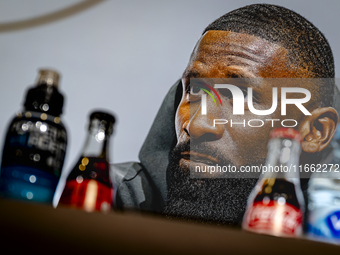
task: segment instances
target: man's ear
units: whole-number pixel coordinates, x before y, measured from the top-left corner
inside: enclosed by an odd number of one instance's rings
[[[311,114],[304,117],[299,126],[298,129],[302,137],[302,141],[301,146],[303,151],[307,153],[316,153],[322,151],[330,142],[335,132],[339,119],[337,111],[331,107],[324,107],[322,108],[318,108],[312,111]]]

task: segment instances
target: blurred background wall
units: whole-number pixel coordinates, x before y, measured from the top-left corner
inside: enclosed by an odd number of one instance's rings
[[[66,98],[62,118],[68,130],[69,141],[64,170],[64,174],[68,172],[77,159],[84,142],[89,111],[96,108],[108,109],[115,113],[118,119],[113,139],[113,148],[111,155],[111,162],[138,161],[138,153],[162,101],[169,88],[182,74],[194,45],[207,25],[220,16],[236,8],[258,2],[249,0],[208,0],[174,0],[170,1],[142,0],[85,1],[75,0],[32,0],[28,1],[18,0],[0,0],[0,143],[3,147],[4,137],[10,120],[16,112],[21,109],[26,89],[35,82],[38,68],[51,67],[62,73],[60,87]],[[337,64],[340,59],[340,33],[338,27],[340,23],[340,0],[309,1],[305,0],[274,0],[261,2],[277,4],[292,9],[305,17],[317,26],[325,35],[332,47],[336,63],[336,78],[340,73],[340,68]],[[70,7],[72,11],[66,12],[62,11]]]

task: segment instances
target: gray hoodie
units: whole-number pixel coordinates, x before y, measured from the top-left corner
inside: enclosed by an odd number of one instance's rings
[[[115,189],[115,207],[122,209],[130,209],[157,212],[162,212],[165,204],[167,195],[166,172],[168,164],[168,157],[171,150],[176,141],[175,126],[174,127],[175,114],[181,95],[181,90],[180,81],[177,81],[170,89],[163,102],[158,112],[147,137],[140,151],[139,156],[140,162],[130,162],[111,165],[111,177],[113,181]]]

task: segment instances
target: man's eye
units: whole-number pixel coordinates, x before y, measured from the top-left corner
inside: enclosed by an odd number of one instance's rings
[[[189,85],[187,90],[187,94],[188,93],[192,95],[200,95],[204,93],[204,92],[200,87],[196,86],[191,86]]]

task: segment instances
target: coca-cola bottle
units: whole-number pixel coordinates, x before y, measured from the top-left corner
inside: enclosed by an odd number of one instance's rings
[[[72,207],[82,209],[89,212],[94,211],[109,212],[113,202],[113,188],[109,173],[109,138],[113,131],[113,125],[116,119],[110,114],[105,112],[95,111],[90,116],[89,132],[86,139],[81,155],[74,167],[68,176],[65,186],[59,201],[59,205]]]
[[[301,136],[297,131],[291,128],[279,128],[272,131],[270,135],[271,138],[268,145],[268,152],[266,164],[262,168],[262,173],[255,187],[248,198],[247,208],[243,220],[243,229],[253,232],[286,237],[296,237],[302,235],[302,224],[304,208],[304,203],[302,191],[300,186],[299,171],[298,165],[301,148],[300,144]]]
[[[60,117],[62,110],[64,99],[63,95],[58,91],[59,78],[59,74],[52,70],[40,70],[36,85],[27,92],[23,111],[19,112],[9,125],[3,150],[1,169],[0,190],[0,194],[5,197],[29,201],[52,203],[53,196],[60,177],[65,157],[67,142],[67,134]]]

